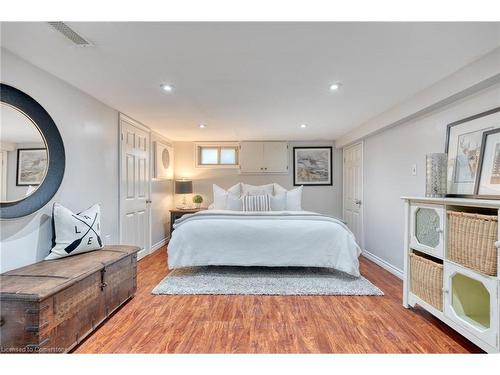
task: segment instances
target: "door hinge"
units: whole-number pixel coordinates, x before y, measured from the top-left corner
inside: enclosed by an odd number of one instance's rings
[[[121,141],[125,140],[124,139],[124,136],[122,132],[121,134]]]

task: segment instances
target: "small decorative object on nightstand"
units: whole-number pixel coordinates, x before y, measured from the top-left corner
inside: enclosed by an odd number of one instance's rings
[[[200,195],[197,195],[193,196],[192,200],[195,205],[195,206],[198,210],[200,208],[203,201],[203,197]]]
[[[176,220],[184,216],[182,215],[195,213],[199,211],[205,210],[207,208],[190,208],[186,209],[174,209],[170,210],[170,232],[171,234],[173,230],[173,226]]]

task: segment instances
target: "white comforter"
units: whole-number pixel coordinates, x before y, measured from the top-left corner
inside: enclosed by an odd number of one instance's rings
[[[219,210],[208,210],[189,215],[185,215],[175,223],[172,237],[168,246],[168,265],[169,269],[193,266],[216,265],[259,266],[301,266],[334,268],[356,276],[360,276],[358,258],[361,252],[352,233],[340,220],[312,212],[297,211],[246,212]]]

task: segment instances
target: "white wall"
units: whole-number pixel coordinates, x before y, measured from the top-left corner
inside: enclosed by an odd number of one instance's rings
[[[152,246],[159,245],[163,243],[169,236],[170,214],[169,209],[174,207],[173,198],[174,186],[172,178],[171,180],[153,180],[151,188],[151,198],[152,202],[151,209],[151,226]],[[152,131],[151,138],[152,143],[151,148],[153,151],[153,142],[159,141],[172,146],[172,143],[159,135],[153,132]],[[154,162],[154,154],[151,159],[152,166]]]
[[[444,152],[446,131],[447,124],[492,108],[500,106],[500,84],[496,85],[440,109],[425,116],[379,133],[364,140],[364,225],[365,249],[380,258],[399,269],[403,269],[403,246],[404,218],[403,203],[399,197],[404,195],[421,196],[425,195],[425,154],[435,152]],[[412,164],[417,164],[417,176],[412,176],[411,169]]]
[[[176,178],[185,177],[193,180],[193,193],[202,195],[204,199],[203,206],[207,206],[213,200],[212,184],[216,184],[222,187],[227,188],[239,182],[257,185],[275,182],[289,189],[293,188],[293,168],[292,147],[297,146],[334,146],[334,142],[289,142],[289,173],[272,175],[254,175],[240,174],[237,169],[219,169],[195,168],[195,142],[174,142],[175,160],[175,170]],[[334,149],[333,156],[333,186],[304,187],[303,200],[303,209],[310,210],[341,217],[342,201],[342,151]],[[176,197],[176,203],[180,204],[180,197]]]
[[[58,202],[76,211],[82,210],[97,202],[102,206],[102,234],[105,243],[119,243],[118,217],[118,112],[59,79],[19,58],[8,51],[1,49],[1,81],[24,91],[40,103],[49,113],[58,127],[64,142],[66,153],[66,169],[62,184],[52,201],[37,213],[24,218],[0,222],[0,271],[2,272],[41,260],[49,251],[51,243],[51,208],[53,202]]]

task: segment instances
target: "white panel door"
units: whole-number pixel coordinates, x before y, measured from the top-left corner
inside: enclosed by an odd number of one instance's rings
[[[258,173],[263,172],[264,168],[263,149],[263,142],[241,142],[240,147],[240,168],[241,172],[246,173]]]
[[[264,142],[263,144],[264,166],[264,171],[268,173],[288,173],[288,144],[285,142]]]
[[[140,255],[146,255],[149,251],[149,236],[150,232],[149,219],[149,199],[150,193],[149,189],[150,179],[149,171],[150,155],[149,149],[150,145],[150,133],[144,129],[134,125],[132,122],[123,117],[120,119],[121,129],[121,208],[121,244],[140,246],[141,250]]]
[[[343,217],[349,227],[355,236],[359,245],[363,248],[363,211],[362,207],[363,191],[363,165],[362,161],[363,155],[363,144],[359,143],[352,146],[345,148],[343,152],[344,159],[343,170]]]

